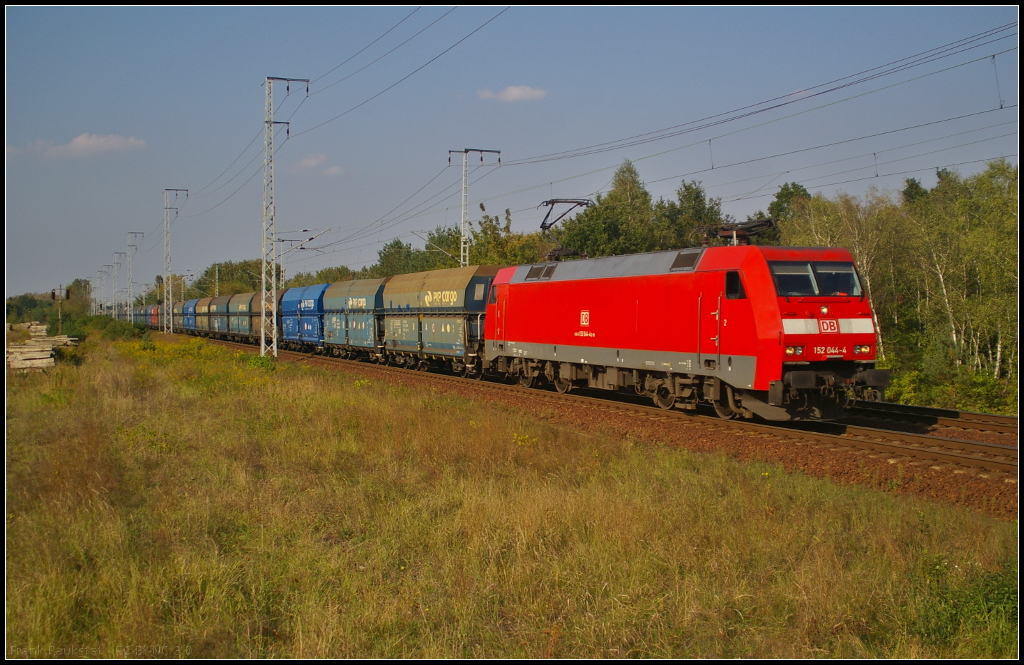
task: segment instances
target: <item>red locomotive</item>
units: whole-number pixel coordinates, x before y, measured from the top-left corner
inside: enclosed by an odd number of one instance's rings
[[[722,418],[761,416],[769,420],[834,419],[850,399],[878,399],[889,378],[888,370],[875,369],[876,341],[872,312],[850,254],[846,249],[743,246],[710,247],[510,267],[498,271],[490,291],[485,320],[484,368],[518,377],[523,386],[547,380],[561,393],[579,387],[613,389],[631,388],[665,408],[696,409],[700,403],[710,404]]]

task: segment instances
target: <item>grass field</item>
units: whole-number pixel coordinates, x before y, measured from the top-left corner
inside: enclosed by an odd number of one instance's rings
[[[89,341],[55,372],[7,376],[7,655],[298,657],[1017,657],[1017,526],[971,512],[686,451],[647,442],[578,434],[524,413],[297,365],[277,366],[198,341]]]

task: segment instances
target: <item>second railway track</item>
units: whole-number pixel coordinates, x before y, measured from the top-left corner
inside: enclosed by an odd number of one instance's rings
[[[955,428],[978,430],[1017,435],[1018,431],[1018,417],[1006,415],[968,412],[946,409],[916,406],[882,402],[856,402],[848,409],[852,414],[881,419]]]

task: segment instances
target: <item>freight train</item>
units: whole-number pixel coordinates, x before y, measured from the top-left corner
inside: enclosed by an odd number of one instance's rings
[[[850,252],[837,248],[801,248],[742,245],[708,247],[515,266],[475,266],[278,290],[278,345],[283,348],[426,370],[447,370],[469,378],[501,378],[528,386],[550,386],[562,393],[582,388],[631,391],[649,397],[658,407],[688,410],[710,407],[722,418],[761,418],[773,421],[835,419],[850,400],[880,400],[889,379],[888,370],[875,368],[877,344],[873,314]],[[261,294],[250,293],[175,302],[172,315],[175,332],[259,344]],[[163,326],[161,307],[136,307],[133,315],[155,329]]]

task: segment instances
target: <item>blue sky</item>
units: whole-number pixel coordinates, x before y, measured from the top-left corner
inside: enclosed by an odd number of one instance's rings
[[[766,206],[781,183],[797,180],[813,192],[865,194],[870,187],[897,192],[908,176],[933,186],[935,167],[954,167],[966,176],[984,168],[984,160],[1004,156],[1017,164],[1018,45],[1016,8],[519,8],[451,6],[378,8],[7,8],[6,13],[6,294],[47,290],[95,274],[126,248],[126,232],[145,232],[133,261],[134,282],[146,285],[162,270],[163,189],[189,188],[171,231],[172,271],[198,273],[212,263],[260,256],[264,83],[266,76],[313,78],[310,90],[275,87],[278,120],[290,119],[290,139],[279,134],[275,164],[278,230],[329,229],[315,244],[324,250],[293,252],[285,263],[286,273],[373,263],[382,244],[395,237],[423,246],[415,234],[460,220],[460,164],[447,169],[448,149],[501,149],[503,166],[472,164],[471,219],[478,218],[481,200],[490,214],[512,209],[515,230],[535,230],[544,214],[535,207],[546,198],[592,197],[608,188],[615,167],[631,158],[654,197],[672,198],[682,179],[700,181],[737,219]],[[935,59],[822,94],[820,85],[988,32],[995,31]],[[708,127],[686,124],[776,98],[786,105]],[[688,132],[650,133],[648,142],[580,149],[678,126]],[[531,160],[564,151],[567,158]]]

